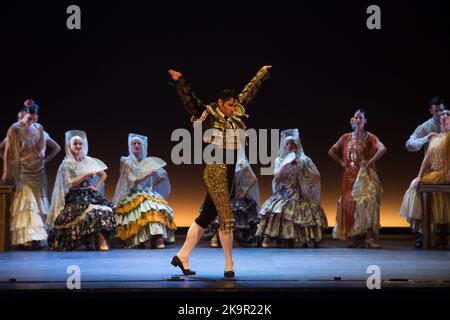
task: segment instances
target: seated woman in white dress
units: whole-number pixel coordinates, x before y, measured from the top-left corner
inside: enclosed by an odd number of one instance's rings
[[[147,137],[136,134],[129,134],[128,140],[129,154],[127,157],[122,157],[120,161],[120,177],[117,184],[113,201],[115,205],[115,211],[118,228],[117,237],[122,241],[119,241],[119,246],[128,248],[139,247],[144,248],[148,243],[152,247],[160,249],[165,248],[165,242],[174,242],[174,232],[176,228],[174,221],[172,209],[164,198],[168,196],[170,192],[170,185],[166,171],[161,168],[153,170],[146,168],[142,165],[147,157],[147,149],[148,141]]]
[[[304,247],[310,242],[317,248],[323,239],[323,229],[327,227],[327,219],[320,203],[320,174],[310,158],[305,155],[300,140],[297,128],[282,131],[281,136],[279,155],[276,159],[275,166],[275,175],[273,181],[273,194],[263,205],[260,211],[261,220],[256,235],[263,238],[262,247],[269,247],[272,240],[280,242],[287,242],[288,247],[294,247],[296,241]]]
[[[47,222],[52,228],[49,234],[48,240],[49,250],[73,250],[83,245],[89,250],[97,249],[103,251],[109,250],[108,241],[109,237],[115,233],[116,224],[111,201],[106,200],[98,190],[106,178],[106,165],[99,160],[88,156],[88,142],[85,132],[76,130],[66,132],[65,142],[66,156],[58,170],[52,197],[51,207]],[[99,175],[98,181],[93,186],[92,179]]]

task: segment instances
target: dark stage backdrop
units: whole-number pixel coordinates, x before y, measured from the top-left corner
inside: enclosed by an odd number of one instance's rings
[[[40,121],[55,140],[62,145],[65,130],[82,129],[88,133],[90,155],[101,159],[108,164],[107,196],[112,197],[118,175],[120,156],[127,154],[127,133],[134,132],[149,136],[149,153],[170,161],[171,148],[176,144],[170,141],[171,132],[176,128],[192,126],[174,89],[168,85],[167,69],[174,68],[184,73],[198,96],[207,101],[212,100],[220,89],[225,87],[242,88],[263,64],[273,64],[272,77],[263,86],[248,110],[248,126],[255,128],[299,128],[305,151],[317,165],[322,175],[322,201],[331,224],[334,222],[341,172],[327,155],[328,148],[344,133],[350,131],[349,120],[357,106],[368,110],[368,130],[377,135],[387,146],[388,152],[378,166],[384,189],[381,214],[383,226],[406,226],[398,214],[403,193],[418,171],[423,153],[408,153],[404,148],[405,142],[416,126],[429,118],[427,103],[432,95],[442,95],[449,100],[449,19],[444,7],[445,1],[409,1],[373,2],[315,1],[273,2],[250,1],[238,4],[227,1],[185,2],[124,1],[114,2],[42,1],[30,3],[19,1],[14,4],[2,5],[2,67],[5,82],[2,88],[0,133],[4,135],[14,120],[23,100],[31,96],[42,107]],[[168,170],[174,188],[169,200],[175,211],[177,225],[189,225],[196,214],[204,194],[201,176],[202,166],[176,165],[169,163]],[[66,7],[72,4],[80,5],[82,15],[82,29],[74,32],[66,28]],[[366,28],[366,7],[377,3],[381,8],[382,29],[371,31]],[[51,190],[58,165],[63,158],[63,152],[47,167]],[[269,196],[271,176],[260,177],[262,200]]]

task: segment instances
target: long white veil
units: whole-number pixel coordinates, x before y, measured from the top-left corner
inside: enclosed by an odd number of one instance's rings
[[[295,152],[297,159],[299,159],[300,167],[300,181],[303,194],[318,204],[320,204],[321,182],[320,174],[317,168],[311,159],[305,154],[302,146],[298,129],[288,129],[281,132],[279,155],[276,161],[275,170],[275,174],[281,169],[281,165],[285,157],[289,155],[285,149],[286,141],[293,140],[297,146],[297,150]],[[273,188],[275,192],[276,187],[275,183],[273,183]]]
[[[134,185],[134,182],[140,174],[138,166],[139,162],[147,158],[148,152],[148,138],[145,136],[133,133],[128,134],[128,142],[129,156],[121,158],[120,171],[120,176],[116,188],[113,201],[116,205],[123,199],[126,197]],[[170,194],[170,184],[167,173],[163,168],[157,170],[154,176],[150,178],[150,182],[144,182],[151,186],[153,190],[165,198]],[[141,142],[141,154],[137,157],[133,151],[133,141],[138,140]],[[154,186],[153,185],[153,178],[162,178],[161,182]]]
[[[257,211],[259,211],[260,199],[260,194],[258,181],[256,176],[251,168],[250,164],[245,157],[241,159],[238,159],[236,166],[234,181],[235,193],[237,195],[242,192],[246,191],[249,186],[251,185],[250,189],[246,192],[246,198],[251,199],[256,202],[257,207]]]
[[[53,227],[55,220],[65,205],[65,196],[68,192],[70,188],[70,182],[76,178],[76,169],[78,164],[71,151],[71,145],[74,140],[78,139],[82,140],[83,146],[82,157],[86,159],[88,152],[88,143],[86,134],[84,131],[76,130],[72,130],[65,133],[65,150],[66,156],[59,167],[55,181],[55,183],[51,200],[50,210],[46,220],[48,224]]]

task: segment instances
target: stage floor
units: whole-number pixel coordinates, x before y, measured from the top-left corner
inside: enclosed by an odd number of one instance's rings
[[[382,288],[450,288],[450,250],[428,251],[413,249],[414,239],[409,236],[386,236],[381,239],[382,250],[346,249],[344,242],[328,239],[320,249],[250,248],[234,248],[236,278],[232,280],[223,278],[223,254],[220,248],[210,248],[204,240],[193,253],[191,260],[191,268],[197,271],[197,276],[183,277],[179,270],[170,265],[171,258],[176,253],[181,241],[162,250],[147,249],[119,250],[112,250],[108,252],[50,252],[46,251],[28,252],[20,251],[0,253],[0,290],[7,291],[43,289],[48,290],[57,290],[66,289],[67,271],[68,266],[75,265],[80,267],[82,289],[97,290],[107,289],[180,290],[239,290],[260,291],[266,289],[343,288],[355,288],[366,289],[366,282],[368,277],[367,268],[372,265],[379,266],[381,272]]]

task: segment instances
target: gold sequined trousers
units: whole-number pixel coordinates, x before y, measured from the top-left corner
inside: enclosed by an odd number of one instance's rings
[[[200,215],[195,220],[197,224],[203,228],[207,228],[212,221],[219,215],[220,226],[220,230],[233,231],[234,219],[230,201],[235,170],[235,164],[207,164],[204,170],[203,177],[205,185],[207,190],[207,194],[200,211]]]

